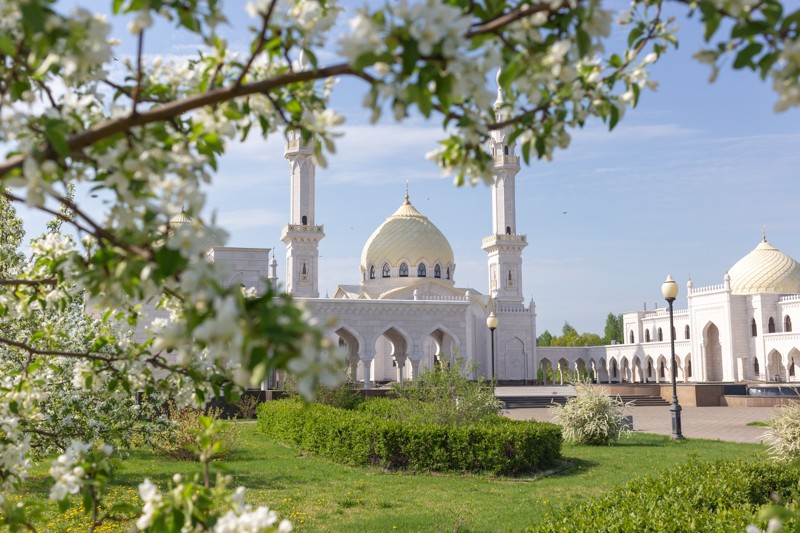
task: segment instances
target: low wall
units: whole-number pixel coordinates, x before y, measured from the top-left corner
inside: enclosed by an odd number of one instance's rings
[[[723,395],[720,405],[724,406],[733,407],[776,407],[790,403],[800,402],[800,398],[796,397],[764,396],[727,395]]]
[[[685,384],[681,383],[677,385],[678,403],[685,407],[722,406],[721,397],[727,392],[728,384],[713,384],[691,383]],[[655,396],[660,397],[669,403],[672,399],[672,387],[670,383],[650,384],[619,384],[615,383],[609,384],[602,383],[601,386],[607,389],[612,396],[638,395]]]

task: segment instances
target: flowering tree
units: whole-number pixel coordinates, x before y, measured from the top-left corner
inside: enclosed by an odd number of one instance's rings
[[[231,397],[241,387],[257,384],[274,368],[296,373],[302,390],[310,391],[319,379],[332,385],[337,379],[335,352],[290,300],[271,291],[259,297],[223,286],[217,266],[203,260],[208,243],[224,241],[224,232],[205,217],[203,185],[210,181],[227,143],[258,131],[264,136],[294,133],[313,148],[320,165],[334,149],[335,128],[343,119],[327,106],[332,77],[346,76],[362,79],[374,119],[390,108],[397,120],[415,112],[442,122],[444,141],[430,156],[460,184],[489,179],[494,158],[484,142],[496,131],[520,145],[524,159],[549,157],[570,143],[570,131],[596,116],[612,128],[652,85],[646,69],[676,43],[674,21],[662,13],[665,2],[684,6],[689,17],[699,18],[709,47],[696,55],[715,71],[729,57],[735,69],[750,69],[773,81],[779,110],[800,104],[800,10],[788,12],[778,0],[633,0],[631,9],[617,15],[628,34],[626,50],[606,50],[613,14],[603,0],[397,0],[358,11],[341,41],[329,42],[340,9],[333,0],[259,0],[249,3],[251,45],[246,54],[233,54],[216,29],[226,20],[219,0],[112,0],[113,16],[126,16],[137,51],[131,58],[117,55],[106,18],[81,8],[63,14],[53,0],[0,0],[0,142],[9,151],[0,165],[0,185],[8,202],[21,202],[59,218],[75,239],[57,231],[36,242],[32,260],[0,273],[0,320],[22,320],[83,302],[100,322],[88,341],[66,347],[45,341],[70,329],[0,330],[0,344],[24,363],[0,378],[0,497],[6,519],[17,526],[26,522],[25,514],[10,508],[5,496],[24,480],[30,438],[41,426],[43,406],[54,385],[44,369],[57,358],[71,360],[74,384],[104,396],[141,392],[185,404],[201,404],[213,395]],[[54,499],[82,491],[97,497],[108,474],[98,466],[110,450],[100,443],[73,442],[54,468]],[[156,17],[199,36],[207,46],[194,60],[181,64],[145,59],[145,38]],[[145,505],[140,526],[144,530],[178,508],[187,486],[179,480],[169,498],[145,483],[141,490]],[[275,527],[276,517],[265,510],[249,511],[231,499],[229,516],[192,523],[202,530],[224,523],[232,531],[239,519],[262,528]],[[155,301],[171,316],[149,326],[154,338],[140,344],[119,333],[140,321],[139,302]],[[111,207],[99,213],[68,195],[73,184],[108,199]],[[499,66],[502,97],[496,100],[488,82]],[[336,50],[339,60],[324,65],[317,57],[321,49]],[[184,210],[193,222],[170,227],[167,222]],[[112,67],[115,54],[124,72]]]

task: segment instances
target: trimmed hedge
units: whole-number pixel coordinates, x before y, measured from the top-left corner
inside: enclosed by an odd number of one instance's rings
[[[643,532],[688,531],[719,532],[744,531],[749,524],[757,524],[758,509],[770,502],[770,494],[779,494],[783,502],[797,501],[800,466],[777,465],[762,461],[748,462],[741,460],[702,462],[694,460],[671,470],[665,470],[655,477],[638,478],[600,497],[544,513],[539,523],[526,531],[533,532]]]
[[[317,404],[304,405],[300,402],[282,400],[263,403],[258,410],[258,427],[260,432],[276,440],[341,463],[360,466],[371,465],[385,468],[417,471],[480,472],[508,475],[514,475],[543,469],[552,466],[561,456],[561,431],[557,426],[545,423],[512,421],[498,416],[496,421],[489,424],[459,427],[411,423],[403,424],[361,412],[344,410]]]

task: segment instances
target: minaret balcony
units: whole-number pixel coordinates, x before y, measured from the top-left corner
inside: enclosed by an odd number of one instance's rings
[[[507,248],[523,248],[527,246],[527,235],[509,234],[495,234],[484,238],[482,242],[482,249],[487,250],[494,247]]]
[[[515,155],[511,154],[508,155],[500,153],[494,155],[494,163],[495,167],[509,167],[519,169],[520,165],[519,157]]]
[[[310,155],[314,152],[310,145],[304,145],[301,143],[301,139],[297,138],[288,140],[285,146],[284,156],[295,154]]]
[[[284,227],[281,238],[282,242],[287,243],[290,241],[312,243],[318,242],[320,240],[325,236],[324,231],[324,226],[289,224]]]

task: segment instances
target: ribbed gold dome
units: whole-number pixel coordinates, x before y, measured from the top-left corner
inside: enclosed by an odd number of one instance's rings
[[[366,243],[362,252],[360,264],[363,272],[368,272],[371,266],[375,268],[376,274],[375,278],[381,278],[382,267],[388,263],[393,270],[392,277],[397,276],[396,272],[402,262],[406,262],[410,277],[416,277],[418,264],[425,263],[428,277],[434,277],[434,266],[439,263],[442,273],[440,277],[444,278],[447,267],[452,271],[454,267],[454,258],[451,246],[440,230],[415,208],[406,197],[404,204],[375,230]]]
[[[755,249],[737,262],[729,271],[731,290],[733,294],[783,293],[800,293],[800,264],[792,258],[783,253],[769,243],[763,236],[762,240]]]

